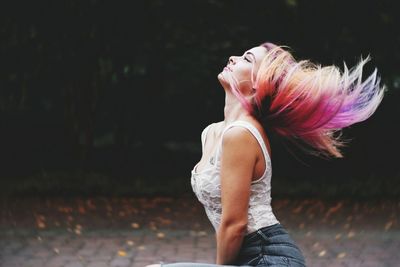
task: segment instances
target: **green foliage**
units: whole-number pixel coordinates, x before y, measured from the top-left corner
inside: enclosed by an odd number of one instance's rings
[[[10,2],[2,11],[0,30],[2,38],[0,53],[0,106],[2,129],[0,133],[3,177],[25,175],[31,177],[41,169],[55,169],[68,173],[77,170],[92,171],[100,169],[99,173],[122,169],[120,176],[139,177],[147,167],[162,166],[170,159],[173,166],[164,174],[182,178],[200,156],[199,133],[207,124],[223,119],[224,93],[216,78],[230,56],[242,54],[245,50],[266,41],[289,46],[297,59],[310,59],[316,63],[342,65],[344,60],[350,67],[362,56],[371,55],[372,59],[369,68],[377,67],[383,81],[389,89],[388,96],[373,118],[366,122],[367,130],[358,132],[360,125],[349,129],[350,136],[358,137],[361,145],[349,148],[351,158],[345,159],[351,166],[360,161],[369,172],[387,171],[388,175],[394,176],[398,168],[391,157],[373,157],[398,150],[399,119],[394,115],[399,114],[400,72],[400,38],[399,17],[393,0],[356,1],[332,0],[240,1],[204,0],[182,1],[152,0],[134,1],[127,5],[112,2],[71,0],[64,3],[49,4],[39,1],[26,1],[23,10],[18,2]],[[32,181],[18,185],[22,188],[56,188],[59,180],[49,180],[36,184]],[[84,178],[97,188],[107,187],[112,181],[107,178],[98,178],[96,173],[96,179]],[[276,172],[284,171],[290,155],[283,154],[278,158]],[[181,156],[175,158],[174,151],[167,149],[170,142],[181,143]],[[79,184],[56,175],[56,179],[71,182],[72,190],[79,190]],[[132,160],[142,156],[143,151],[150,151],[140,165]],[[365,159],[364,146],[371,147]],[[129,165],[137,166],[141,171],[137,173]],[[60,190],[68,188],[67,183],[61,183]],[[277,144],[274,152],[284,149]],[[185,148],[196,146],[196,151]],[[354,175],[361,177],[364,173],[359,172]],[[346,173],[344,166],[339,172]]]

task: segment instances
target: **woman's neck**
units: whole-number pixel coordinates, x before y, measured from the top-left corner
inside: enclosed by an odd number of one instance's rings
[[[230,94],[226,94],[225,100],[224,113],[224,124],[227,125],[227,124],[237,120],[247,118],[250,116],[246,110],[244,108],[238,99],[234,96]]]

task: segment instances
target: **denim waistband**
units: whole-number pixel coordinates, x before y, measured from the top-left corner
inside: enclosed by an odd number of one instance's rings
[[[251,233],[246,235],[244,238],[243,243],[247,243],[257,238],[261,235],[263,235],[267,237],[270,237],[281,234],[288,234],[288,233],[284,227],[279,223],[276,223],[276,224],[264,227],[257,230]]]
[[[288,260],[297,264],[299,264],[294,266],[305,266],[305,259],[300,249],[285,228],[279,223],[261,228],[245,236],[237,260],[238,265],[248,265],[256,259],[259,260],[264,257],[284,257]]]

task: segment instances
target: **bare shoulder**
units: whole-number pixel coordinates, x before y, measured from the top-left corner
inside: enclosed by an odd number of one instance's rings
[[[223,144],[224,146],[229,145],[242,146],[247,147],[252,144],[257,144],[257,142],[250,132],[246,129],[242,127],[230,127],[230,128],[226,130],[223,137],[222,136]]]
[[[231,127],[226,130],[224,135],[222,138],[222,146],[225,149],[232,146],[234,151],[240,151],[240,154],[243,154],[245,149],[251,154],[253,154],[249,152],[257,151],[258,157],[261,158],[263,154],[262,148],[254,135],[249,130],[244,127]],[[269,139],[261,124],[257,120],[247,119],[243,119],[241,120],[246,121],[254,126],[258,131],[260,133],[265,145],[270,158],[272,156],[271,152],[271,148],[270,144]]]
[[[222,146],[221,173],[229,177],[241,177],[245,179],[238,179],[244,181],[249,181],[251,180],[254,167],[257,161],[258,153],[258,147],[257,141],[247,129],[243,127],[229,127],[225,132],[222,138]]]

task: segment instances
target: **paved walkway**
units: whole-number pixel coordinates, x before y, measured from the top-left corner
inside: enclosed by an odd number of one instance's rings
[[[16,266],[63,267],[144,266],[151,263],[185,261],[214,263],[215,259],[215,239],[213,230],[204,213],[202,206],[194,198],[157,198],[50,198],[44,199],[26,198],[6,199],[1,202],[0,243],[0,267],[11,267]],[[283,224],[304,253],[308,266],[316,266],[331,267],[335,266],[364,267],[399,266],[400,258],[400,201],[388,200],[369,200],[365,201],[345,200],[294,199],[273,199],[273,208],[278,219]]]

